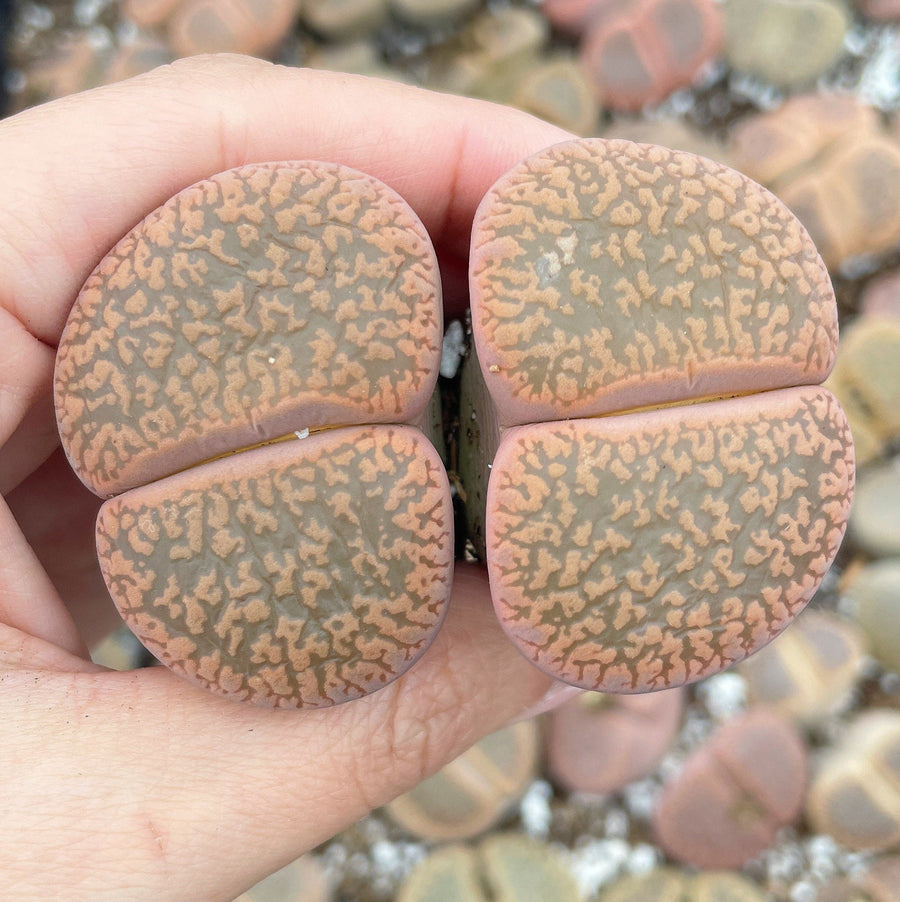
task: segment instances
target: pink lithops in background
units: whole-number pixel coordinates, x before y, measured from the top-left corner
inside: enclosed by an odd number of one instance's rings
[[[900,143],[883,126],[878,112],[852,97],[803,96],[792,98],[776,110],[749,117],[734,128],[731,144],[732,161],[739,170],[769,186],[805,225],[828,267],[838,267],[854,256],[882,254],[900,243]]]
[[[652,694],[613,696],[588,693],[572,700],[549,715],[546,741],[548,769],[555,780],[566,789],[592,793],[617,792],[627,784],[652,772],[664,755],[679,730],[684,703],[684,690],[674,689]]]
[[[900,0],[855,0],[856,5],[864,15],[874,19],[885,20],[896,20],[900,19]]]
[[[233,52],[249,54],[259,54],[273,49],[282,41],[296,19],[299,0],[190,0],[178,5],[169,22],[169,38],[174,50],[181,56],[213,52]]]
[[[665,786],[654,814],[654,830],[658,841],[672,858],[704,869],[738,867],[761,852],[772,843],[779,828],[795,821],[802,810],[807,780],[807,753],[801,738],[789,722],[764,709],[756,709],[727,723],[690,756],[681,772]]]
[[[836,308],[827,273],[802,225],[773,195],[737,172],[693,155],[624,142],[576,141],[549,148],[515,167],[490,189],[475,218],[470,265],[473,336],[494,422],[504,427],[490,473],[486,502],[485,546],[495,608],[508,634],[526,657],[547,672],[576,685],[601,691],[640,692],[690,683],[743,659],[780,633],[808,602],[833,558],[844,532],[854,477],[852,447],[846,421],[834,397],[817,385],[832,367],[836,341]]]
[[[632,781],[648,775],[659,763],[678,732],[684,707],[684,692],[679,688],[645,695],[604,695],[588,693],[572,700],[549,715],[547,730],[547,766],[554,779],[565,789],[597,793],[616,792]]]
[[[863,315],[891,317],[900,321],[900,270],[893,270],[874,279],[867,284],[860,297],[859,303],[860,311]]]
[[[211,52],[233,52],[249,54],[258,54],[273,50],[285,37],[296,20],[301,0],[124,0],[123,15],[142,28],[166,28],[173,51],[180,56]]]
[[[198,684],[233,698],[274,706],[325,706],[357,697],[393,681],[424,652],[441,623],[449,594],[452,565],[452,514],[446,473],[435,449],[411,423],[420,419],[436,383],[443,319],[436,257],[422,225],[400,196],[368,175],[328,163],[253,164],[217,175],[182,191],[139,224],[110,251],[86,282],[71,312],[58,349],[55,382],[57,417],[64,449],[78,476],[97,494],[114,497],[101,508],[97,528],[98,554],[109,590],[127,624],[161,661]]]
[[[634,109],[660,101],[676,90],[692,83],[705,65],[719,53],[722,40],[721,14],[715,0],[608,0],[587,23],[581,47],[582,62],[591,77],[602,104],[613,109]]]

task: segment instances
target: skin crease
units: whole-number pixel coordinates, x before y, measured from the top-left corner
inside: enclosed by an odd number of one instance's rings
[[[284,69],[246,58],[198,56],[132,80],[38,107],[0,123],[0,480],[9,504],[0,501],[0,767],[4,775],[0,829],[0,878],[5,899],[225,901],[432,773],[475,741],[532,708],[554,684],[526,662],[504,637],[494,617],[483,571],[460,565],[448,620],[427,654],[407,675],[370,697],[329,710],[286,712],[243,707],[198,690],[162,668],[115,674],[90,663],[85,648],[111,626],[109,600],[97,579],[90,528],[98,501],[78,487],[58,450],[47,398],[56,342],[81,284],[107,250],[149,211],[195,180],[249,161],[321,158],[364,170],[395,188],[420,215],[439,249],[450,318],[466,303],[461,280],[475,206],[493,181],[524,156],[570,136],[531,117],[493,105],[345,75]]]

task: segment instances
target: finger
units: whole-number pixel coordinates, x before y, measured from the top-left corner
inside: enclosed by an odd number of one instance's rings
[[[0,622],[20,631],[54,644],[76,655],[87,655],[87,650],[70,614],[32,550],[23,537],[6,503],[0,497]]]
[[[13,754],[28,762],[21,798],[0,824],[0,869],[25,898],[120,899],[123,885],[130,900],[229,900],[268,873],[316,845],[442,766],[480,737],[498,728],[544,695],[551,682],[514,651],[491,612],[486,576],[477,568],[463,564],[456,579],[450,614],[434,645],[411,671],[377,694],[333,709],[302,712],[265,711],[225,701],[193,688],[161,668],[127,674],[67,676],[16,674],[0,701],[3,719],[19,724],[12,753],[9,741],[0,746],[0,763]],[[48,825],[64,823],[67,841],[47,849]],[[17,679],[30,690],[27,703],[15,691]],[[78,762],[77,777],[62,755]]]
[[[102,577],[95,549],[94,526],[102,500],[85,488],[76,477],[61,450],[57,451],[7,497],[7,503],[34,554],[64,603],[86,645],[91,648],[102,638],[122,623]]]

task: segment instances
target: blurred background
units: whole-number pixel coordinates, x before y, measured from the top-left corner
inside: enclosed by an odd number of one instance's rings
[[[7,115],[41,102],[141,73],[182,56],[211,51],[245,52],[284,63],[372,75],[514,105],[584,136],[616,136],[695,152],[731,165],[772,189],[805,222],[831,272],[843,319],[838,362],[828,383],[848,412],[858,453],[858,487],[849,533],[837,562],[805,614],[773,644],[740,666],[691,688],[633,698],[586,693],[554,713],[490,736],[435,777],[241,897],[241,902],[561,900],[872,902],[900,900],[900,65],[900,0],[321,0],[0,0],[2,109]],[[121,669],[152,663],[129,633],[120,631],[93,650],[97,661]]]

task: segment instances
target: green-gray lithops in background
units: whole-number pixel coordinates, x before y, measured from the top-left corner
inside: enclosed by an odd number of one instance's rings
[[[600,902],[764,902],[768,897],[755,883],[735,873],[724,871],[708,871],[693,875],[668,867],[663,867],[644,875],[623,878],[614,884],[601,895]]]
[[[861,472],[850,520],[850,538],[859,549],[875,557],[900,557],[900,460],[895,460],[887,464],[877,467],[871,467]]]
[[[823,611],[806,609],[779,639],[739,665],[741,674],[747,680],[749,696],[754,702],[765,705],[807,724],[813,724],[838,710],[846,701],[859,675],[865,643],[859,629],[839,616]]]
[[[886,709],[870,709],[859,716],[836,745],[831,748],[820,762],[807,799],[807,817],[814,831],[828,834],[848,848],[858,850],[886,851],[900,847],[900,712]]]
[[[239,897],[235,902],[331,902],[333,894],[328,877],[318,859],[312,855],[305,855],[264,879]]]
[[[415,25],[425,27],[439,27],[448,25],[458,22],[475,11],[480,5],[480,0],[390,0],[390,10],[401,19]]]
[[[304,0],[301,11],[301,21],[312,31],[325,38],[342,40],[367,34],[382,24],[388,15],[388,0]]]
[[[537,11],[520,7],[502,7],[480,13],[452,40],[436,47],[430,54],[427,83],[433,88],[482,98],[511,105],[579,134],[590,134],[596,129],[599,116],[599,104],[582,68],[572,53],[563,49],[546,53],[549,32],[546,21]]]
[[[456,846],[442,848],[429,855],[411,874],[397,896],[397,902],[579,902],[582,898],[574,878],[555,851],[549,846],[527,836],[514,834],[496,834],[483,841],[477,850]]]
[[[826,384],[840,400],[848,419],[854,440],[858,464],[868,462],[883,452],[888,443],[900,436],[900,318],[880,313],[859,317],[843,330],[834,369]]]
[[[855,603],[855,613],[857,622],[866,635],[871,653],[885,668],[900,673],[900,558],[889,558],[868,564],[855,575],[847,590],[847,594]]]
[[[438,772],[386,806],[386,811],[397,823],[416,836],[431,841],[445,841],[467,839],[480,833],[497,823],[519,799],[536,774],[540,739],[536,722],[529,719],[487,736]]]
[[[590,135],[596,131],[599,115],[599,104],[585,77],[581,67],[573,56],[563,52],[558,52],[552,56],[540,61],[523,75],[511,99],[511,104],[516,107],[579,135]]]
[[[825,72],[840,54],[851,19],[840,0],[725,0],[725,58],[734,69],[757,76],[777,86],[788,88],[809,83]]]

